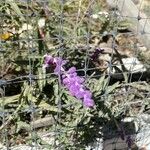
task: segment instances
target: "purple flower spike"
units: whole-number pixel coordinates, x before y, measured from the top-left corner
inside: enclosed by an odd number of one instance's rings
[[[94,106],[94,102],[92,98],[92,93],[84,87],[83,82],[84,84],[84,78],[78,76],[75,67],[71,67],[68,71],[65,71],[63,67],[66,63],[68,61],[61,59],[63,58],[57,57],[53,58],[53,57],[47,54],[44,57],[44,63],[43,68],[45,69],[49,67],[52,67],[53,70],[56,75],[61,75],[63,85],[68,89],[71,95],[76,97],[78,99],[83,101],[84,105],[84,106],[88,107],[92,107]],[[61,72],[62,70],[62,74]]]

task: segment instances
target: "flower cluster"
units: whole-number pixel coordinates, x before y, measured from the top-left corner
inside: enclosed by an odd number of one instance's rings
[[[92,97],[92,93],[89,90],[85,89],[84,84],[83,86],[84,80],[84,79],[78,76],[76,72],[76,68],[75,67],[71,67],[66,73],[66,74],[62,76],[63,80],[62,79],[63,83],[69,91],[71,95],[77,97],[75,98],[83,100],[83,103],[86,107],[90,107],[94,106],[94,102],[92,98],[90,97]]]
[[[87,90],[83,84],[84,83],[84,79],[78,76],[76,72],[76,68],[75,67],[71,67],[68,71],[65,71],[63,67],[66,63],[66,61],[59,57],[57,57],[53,58],[53,57],[49,55],[45,55],[44,58],[44,63],[43,68],[47,68],[51,66],[51,65],[54,66],[54,73],[58,75],[61,75],[62,79],[62,82],[64,86],[68,89],[71,95],[76,97],[78,99],[82,100],[84,105],[87,107],[92,107],[94,106],[94,102],[92,98],[92,93],[88,90]]]

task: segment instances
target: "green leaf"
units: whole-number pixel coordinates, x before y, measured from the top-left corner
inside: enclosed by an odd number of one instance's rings
[[[46,83],[46,78],[45,80],[46,76],[46,73],[43,73],[43,70],[40,68],[38,68],[38,72],[39,76],[38,85],[40,89],[41,92]]]
[[[16,66],[15,70],[19,72],[20,70],[21,72],[21,67],[20,66]]]
[[[7,2],[11,7],[21,19],[21,21],[26,21],[26,20],[23,15],[18,6],[14,1],[15,0],[6,0],[6,4]]]
[[[67,104],[74,104],[74,102],[77,109],[81,108],[82,104],[82,102],[83,101],[79,100],[73,96],[71,96],[69,92],[64,90],[64,95],[65,93],[66,98],[64,98],[64,102]]]
[[[39,108],[50,111],[55,112],[61,112],[61,110],[56,107],[58,106],[53,106],[43,101],[38,105]]]
[[[4,105],[6,105],[12,103],[16,103],[18,101],[20,94],[12,96],[9,97],[1,98],[0,99],[0,104],[4,103]]]
[[[112,91],[116,89],[119,85],[119,82],[116,82],[116,83],[110,86],[108,86],[107,91],[106,89],[107,94],[111,93]]]
[[[16,131],[17,133],[22,129],[24,129],[28,131],[30,130],[30,125],[25,122],[21,121],[18,121],[17,123],[17,127]]]
[[[103,75],[98,81],[98,83],[96,85],[96,89],[94,90],[98,91],[101,91],[103,87],[104,84],[103,84],[105,80],[105,75]]]
[[[30,91],[31,88],[26,81],[25,83],[24,81],[24,86],[23,97],[27,97],[31,90]]]
[[[130,21],[129,23],[129,20],[123,20],[118,23],[118,28],[117,26],[118,30],[125,30],[129,29],[132,25]]]

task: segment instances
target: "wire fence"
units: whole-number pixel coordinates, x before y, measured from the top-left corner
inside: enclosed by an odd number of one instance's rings
[[[146,0],[67,0],[0,0],[0,18],[1,16],[0,29],[0,149],[15,150],[19,149],[34,150],[72,149],[101,150],[114,150],[143,149],[150,150],[150,118],[149,114],[150,106],[150,60],[149,41],[150,43],[149,28],[150,2]]]

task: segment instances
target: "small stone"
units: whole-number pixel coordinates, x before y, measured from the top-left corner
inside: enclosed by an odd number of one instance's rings
[[[142,63],[136,58],[135,57],[132,57],[128,58],[123,58],[122,61],[124,65],[124,66],[127,70],[128,71],[133,73],[144,72],[146,71],[146,69]],[[117,66],[121,71],[121,65],[117,65]]]
[[[5,146],[0,143],[0,150],[7,150],[7,148]]]
[[[139,50],[143,52],[146,52],[147,50],[148,49],[144,46],[140,46],[142,47],[139,47]]]

